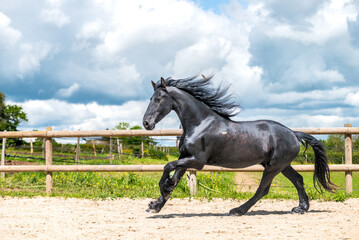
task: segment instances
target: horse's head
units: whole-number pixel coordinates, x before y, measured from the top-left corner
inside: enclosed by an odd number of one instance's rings
[[[172,109],[172,99],[169,95],[167,89],[165,81],[162,77],[161,80],[161,84],[159,85],[152,82],[152,85],[154,89],[154,93],[150,100],[150,102],[146,111],[143,118],[143,125],[145,129],[150,130],[154,129],[156,124],[163,119],[166,115],[170,113]]]

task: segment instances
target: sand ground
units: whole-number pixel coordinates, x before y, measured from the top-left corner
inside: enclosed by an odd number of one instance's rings
[[[246,215],[239,217],[226,215],[230,209],[238,206],[244,201],[226,200],[217,199],[211,201],[205,200],[171,199],[160,213],[154,214],[145,212],[150,199],[140,199],[96,200],[49,198],[14,198],[6,197],[0,199],[0,239],[139,239],[359,239],[359,199],[350,199],[344,202],[325,202],[311,201],[311,207],[308,213],[301,215],[290,213],[290,209],[298,204],[296,200],[261,200]]]

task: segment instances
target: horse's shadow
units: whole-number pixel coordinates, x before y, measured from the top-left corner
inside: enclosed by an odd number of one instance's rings
[[[146,217],[150,219],[172,218],[183,218],[202,217],[233,217],[226,213],[181,213],[183,214],[178,213],[176,214],[162,214]],[[290,211],[272,211],[262,210],[258,210],[256,211],[251,211],[245,214],[244,216],[257,216],[276,215],[289,215],[294,214]],[[324,210],[311,210],[307,213],[303,214],[303,215],[307,214],[318,213],[329,213],[332,211]]]

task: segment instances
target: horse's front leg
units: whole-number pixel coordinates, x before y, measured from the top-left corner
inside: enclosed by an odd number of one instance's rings
[[[183,158],[169,163],[164,167],[164,171],[159,184],[161,195],[156,201],[152,201],[149,205],[149,209],[146,211],[156,213],[160,211],[170,197],[173,191],[184,174],[188,168],[194,168],[199,170],[203,168],[204,164],[203,162],[197,160],[193,157],[189,157],[187,158]],[[174,170],[176,170],[172,178],[171,179],[169,174]]]
[[[150,202],[149,207],[147,210],[148,212],[155,213],[159,212],[165,204],[169,198],[174,189],[177,185],[180,180],[185,173],[187,169],[181,168],[179,170],[178,168],[170,179],[169,175],[165,177],[165,171],[163,174],[161,179],[159,183],[161,194],[161,195],[157,200],[153,201]]]

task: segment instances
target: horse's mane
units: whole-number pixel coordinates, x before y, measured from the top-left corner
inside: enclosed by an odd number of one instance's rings
[[[230,86],[214,88],[211,83],[212,76],[207,77],[202,76],[202,77],[195,76],[190,78],[182,79],[175,79],[169,78],[165,79],[166,86],[170,86],[175,87],[186,92],[205,104],[211,108],[215,112],[226,119],[230,119],[230,117],[236,116],[239,112],[240,107],[241,108],[240,104],[233,100],[235,99],[233,95],[228,93],[228,90]],[[163,87],[161,84],[161,80],[156,84],[156,88]]]

